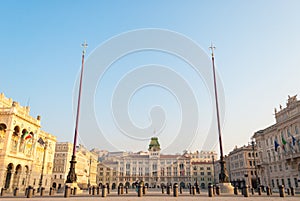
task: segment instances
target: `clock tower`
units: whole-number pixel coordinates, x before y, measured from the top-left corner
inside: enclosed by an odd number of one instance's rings
[[[152,137],[151,140],[151,142],[150,142],[148,150],[150,155],[150,158],[159,158],[160,156],[160,145],[158,141],[158,138],[156,137]]]

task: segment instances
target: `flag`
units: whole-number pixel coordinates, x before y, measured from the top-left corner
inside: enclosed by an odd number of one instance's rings
[[[283,136],[282,137],[282,144],[285,145],[287,143]]]
[[[277,153],[279,145],[277,141],[275,139],[274,142],[275,150]]]
[[[43,139],[42,140],[41,136],[37,142],[41,145],[44,146],[45,143]]]
[[[284,144],[283,143],[282,148],[286,153],[286,150]]]
[[[293,135],[292,137],[292,145],[295,146],[296,144],[296,139]]]
[[[29,134],[27,130],[22,136],[22,139],[25,140],[32,138],[32,135],[30,133]]]

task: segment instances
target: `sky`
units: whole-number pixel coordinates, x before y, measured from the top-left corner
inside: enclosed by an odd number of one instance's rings
[[[299,1],[256,0],[252,1],[181,1],[177,0],[129,1],[67,1],[12,1],[0,2],[0,38],[1,46],[0,51],[1,69],[0,92],[23,105],[30,105],[32,116],[42,115],[41,123],[42,129],[56,136],[58,141],[73,141],[82,50],[81,44],[86,40],[88,44],[85,57],[85,69],[79,126],[79,143],[89,148],[96,147],[100,149],[133,151],[146,150],[152,136],[159,137],[162,150],[169,153],[179,153],[186,149],[194,151],[203,149],[219,151],[217,140],[217,132],[209,47],[213,43],[216,47],[215,56],[224,152],[226,154],[236,146],[247,144],[254,133],[275,123],[274,108],[285,104],[288,96],[299,94],[300,56],[300,24]],[[190,63],[193,59],[203,63],[195,67]],[[122,48],[135,49],[122,54]],[[139,50],[133,48],[143,45]],[[176,51],[183,53],[178,55]],[[108,61],[115,56],[114,60]]]

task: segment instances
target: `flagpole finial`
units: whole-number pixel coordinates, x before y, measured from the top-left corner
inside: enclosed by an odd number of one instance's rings
[[[214,46],[212,42],[211,41],[211,46],[208,48],[212,51],[211,52],[212,57],[214,57],[214,49],[216,49],[216,47]]]
[[[85,40],[83,44],[80,45],[83,47],[83,52],[82,52],[84,56],[86,52],[86,49],[88,46],[87,42]]]

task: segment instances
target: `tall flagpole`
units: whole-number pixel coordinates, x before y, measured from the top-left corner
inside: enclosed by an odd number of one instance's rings
[[[220,153],[220,163],[221,171],[219,177],[219,182],[222,183],[228,183],[229,180],[228,177],[225,165],[225,162],[223,152],[222,137],[221,133],[220,118],[219,114],[218,97],[216,81],[215,68],[214,55],[214,51],[215,47],[212,43],[210,47],[209,47],[211,50],[212,61],[213,73],[214,84],[215,100],[216,108],[217,122],[219,139]]]
[[[81,97],[82,83],[84,68],[84,58],[86,51],[86,49],[88,46],[86,42],[85,41],[82,45],[83,49],[82,54],[82,64],[80,78],[79,88],[78,99],[77,110],[76,121],[74,138],[73,149],[72,157],[70,162],[70,166],[69,173],[68,172],[66,183],[76,183],[77,179],[77,176],[75,171],[76,157],[76,148],[78,133],[79,116],[80,112],[80,103]]]

